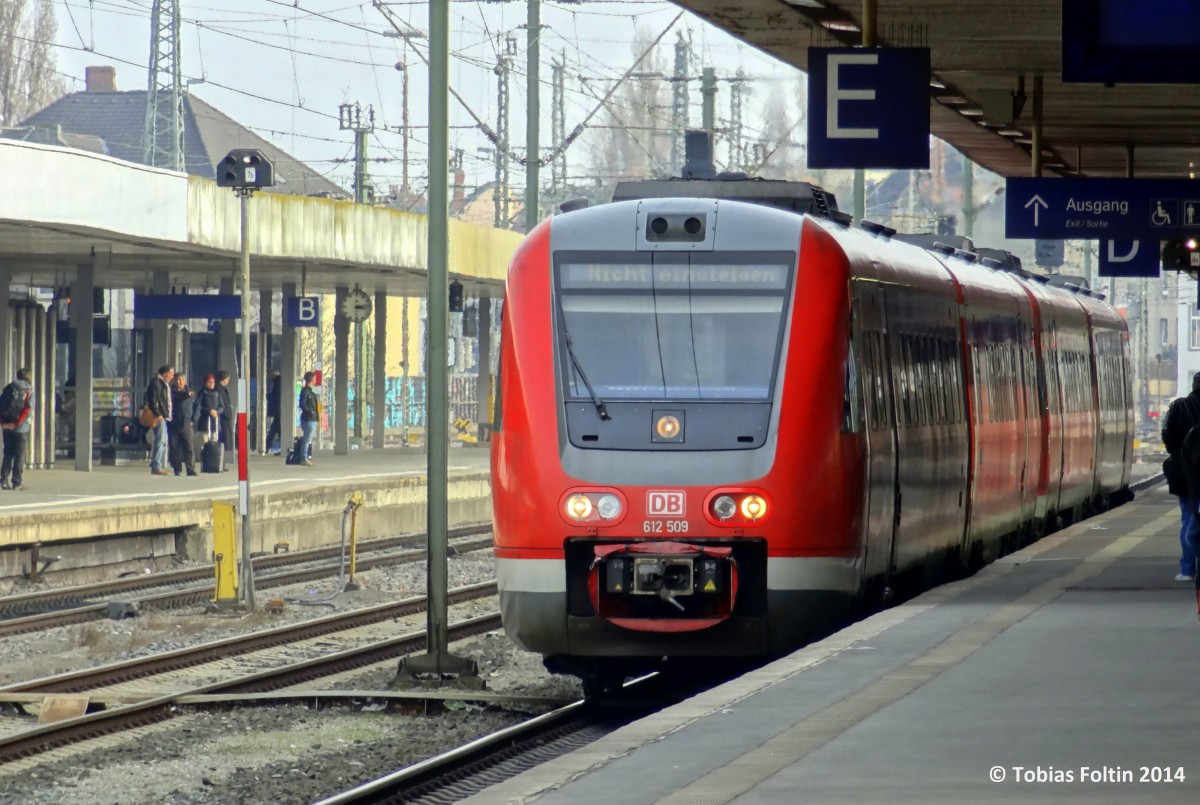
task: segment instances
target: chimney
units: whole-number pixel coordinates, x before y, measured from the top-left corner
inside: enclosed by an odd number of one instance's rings
[[[86,92],[115,92],[115,68],[111,66],[88,66],[85,73],[86,77]]]
[[[455,166],[453,170],[453,188],[452,198],[450,206],[452,211],[456,212],[461,214],[465,207],[465,172],[462,168]]]

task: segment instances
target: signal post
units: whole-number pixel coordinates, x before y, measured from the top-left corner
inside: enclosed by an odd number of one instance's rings
[[[247,425],[249,405],[250,339],[250,274],[249,245],[250,197],[256,190],[274,186],[273,165],[260,151],[253,149],[234,149],[220,163],[217,170],[217,184],[221,187],[230,187],[240,199],[241,259],[241,318],[242,322],[241,367],[238,375],[237,440],[239,496],[239,508],[241,515],[240,602],[250,610],[256,609],[251,557],[250,492],[248,472],[249,447]]]

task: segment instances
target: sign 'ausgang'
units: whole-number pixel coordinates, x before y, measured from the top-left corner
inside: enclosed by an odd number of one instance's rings
[[[1009,178],[1005,190],[1006,236],[1010,238],[1140,240],[1154,242],[1170,239],[1182,233],[1200,232],[1200,182],[1188,180],[1140,179]]]

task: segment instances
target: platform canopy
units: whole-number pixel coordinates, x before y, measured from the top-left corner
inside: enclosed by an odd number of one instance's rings
[[[1031,175],[1032,77],[1044,77],[1044,174],[1125,177],[1130,147],[1135,176],[1188,178],[1200,161],[1200,84],[1065,84],[1062,79],[1062,20],[1064,0],[1008,0],[1004,2],[968,2],[964,0],[877,0],[879,46],[928,46],[931,50],[931,132],[955,146],[980,165],[1003,176]],[[679,4],[785,63],[807,70],[807,47],[860,45],[863,2],[840,0],[677,0]],[[1011,121],[1004,119],[1023,78],[1026,99],[1018,117]],[[1125,3],[1140,12],[1153,4]],[[1200,46],[1200,29],[1189,33]],[[1182,39],[1172,33],[1172,41],[1178,46]]]
[[[236,272],[240,250],[240,202],[231,190],[218,188],[213,180],[143,166],[86,151],[0,139],[0,266],[17,282],[36,287],[58,287],[69,283],[76,266],[103,252],[112,256],[96,282],[104,287],[147,287],[152,271],[169,270],[172,285],[211,289]],[[426,291],[427,219],[421,214],[330,199],[259,192],[251,200],[252,285],[259,289],[279,289],[285,281],[295,283],[309,293],[332,292],[338,285],[421,297]],[[450,272],[472,293],[501,290],[509,261],[522,237],[519,233],[451,221]]]

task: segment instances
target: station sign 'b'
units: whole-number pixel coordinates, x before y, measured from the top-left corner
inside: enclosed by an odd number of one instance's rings
[[[929,107],[930,51],[926,48],[809,48],[808,168],[817,169],[878,168],[901,169],[929,169]]]

